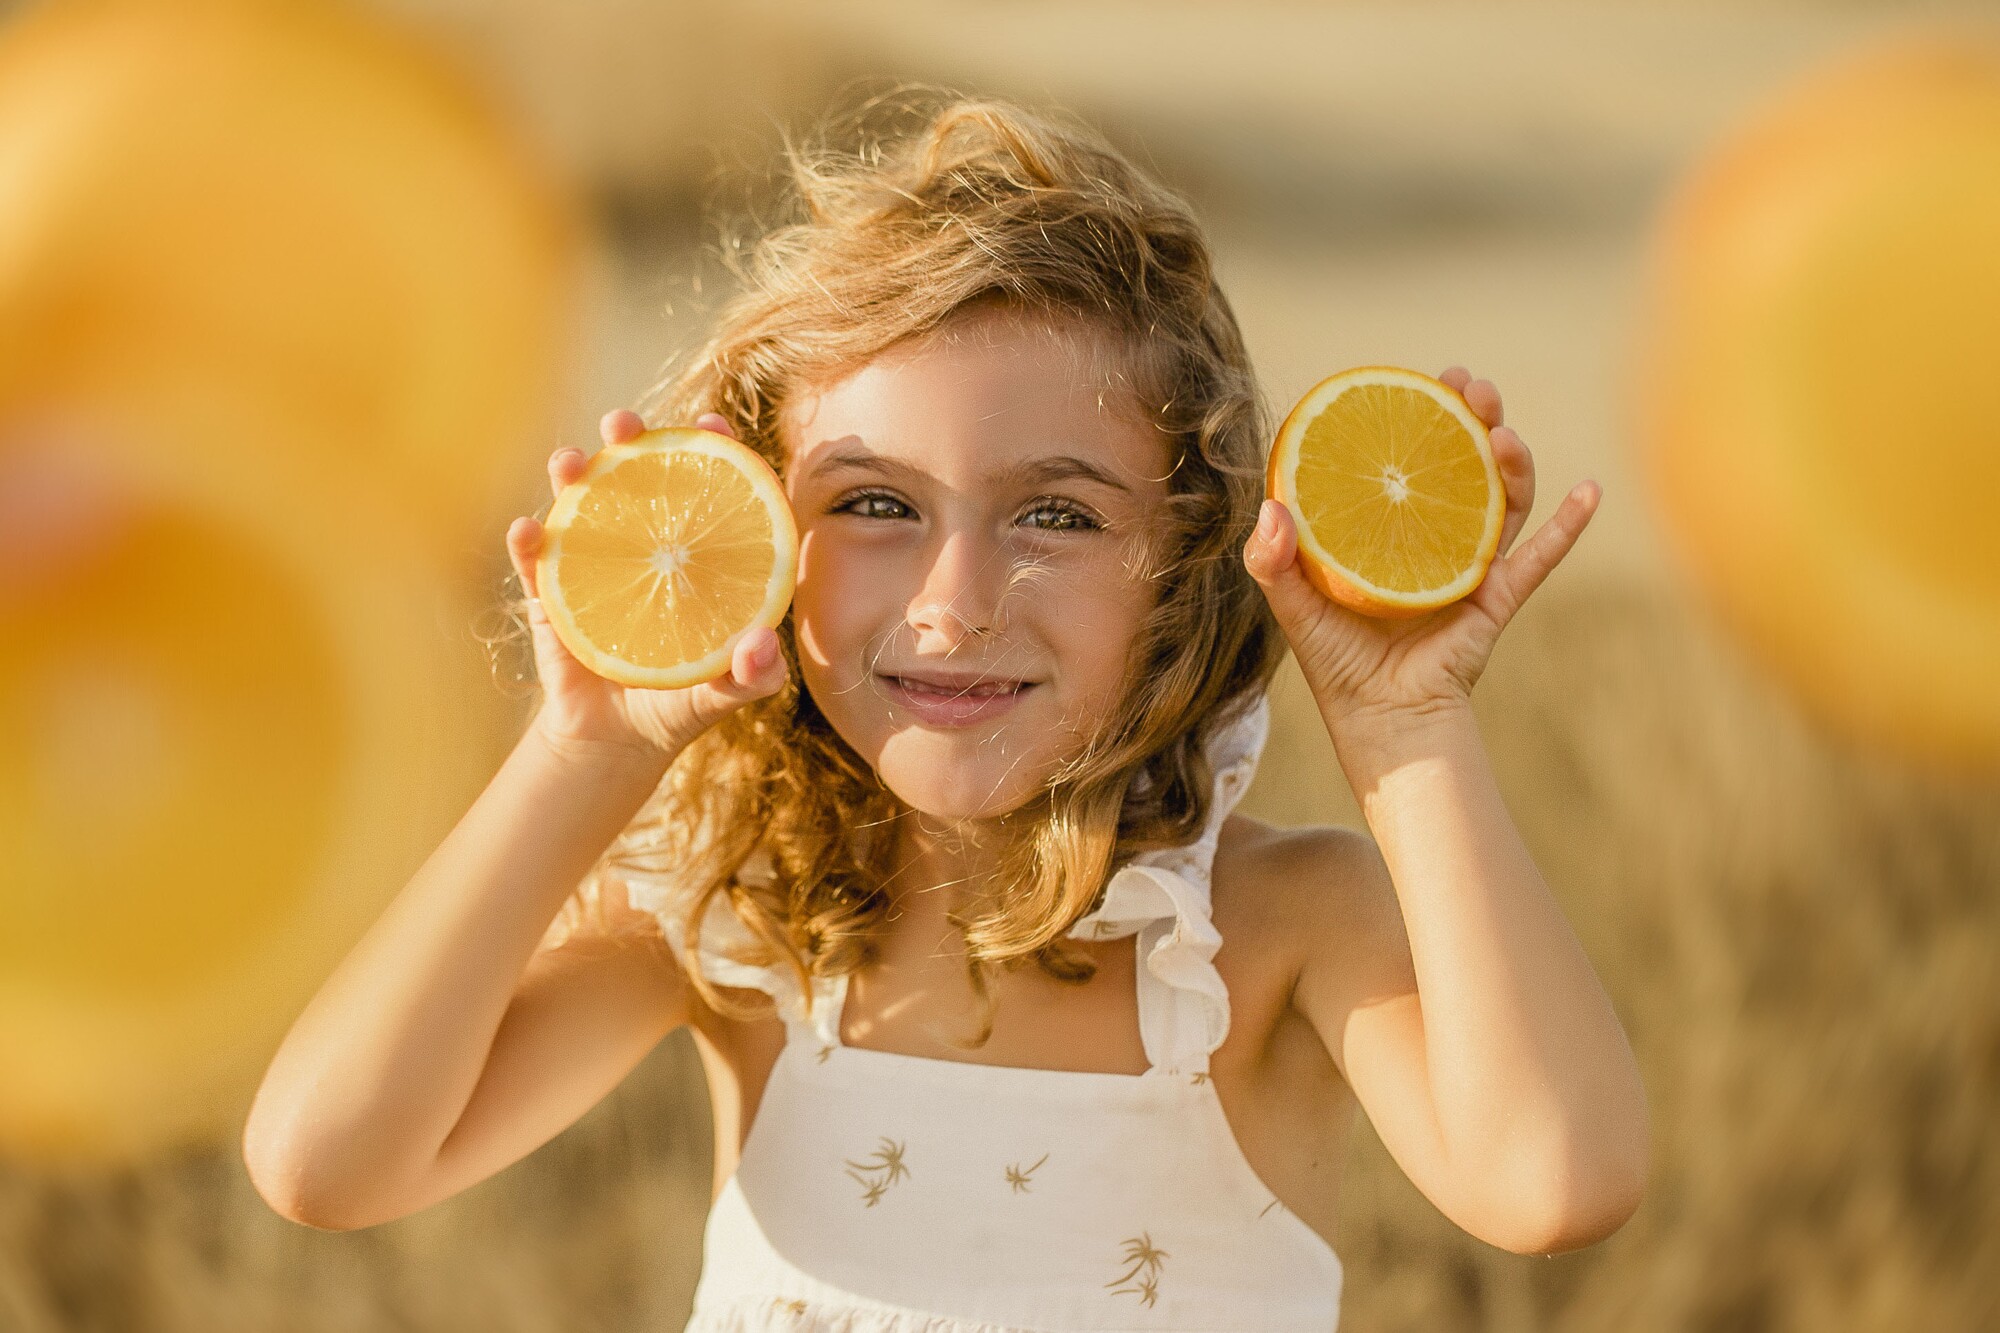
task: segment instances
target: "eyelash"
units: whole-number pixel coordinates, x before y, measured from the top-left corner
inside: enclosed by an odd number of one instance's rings
[[[1063,515],[1074,521],[1068,526],[1043,528],[1042,531],[1059,532],[1096,529],[1102,526],[1095,517],[1082,507],[1060,497],[1042,496],[1030,502],[1031,507],[1028,512],[1052,511]],[[852,493],[842,498],[831,507],[831,512],[849,512],[854,504],[873,499],[881,499],[903,507],[906,511],[911,507],[899,497],[887,491],[865,490]],[[863,517],[884,517],[880,515],[859,515]]]

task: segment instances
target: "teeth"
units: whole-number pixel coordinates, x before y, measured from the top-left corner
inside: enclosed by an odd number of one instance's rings
[[[984,696],[1017,692],[1020,687],[1019,683],[980,685],[961,687],[952,687],[906,678],[899,678],[907,688],[928,693]]]

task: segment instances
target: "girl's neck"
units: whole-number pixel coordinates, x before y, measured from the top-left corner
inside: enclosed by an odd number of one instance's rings
[[[907,919],[943,924],[952,909],[976,903],[991,893],[1004,847],[1004,832],[995,821],[945,823],[913,811],[896,822],[897,836],[891,864],[895,868],[886,885],[897,915]]]

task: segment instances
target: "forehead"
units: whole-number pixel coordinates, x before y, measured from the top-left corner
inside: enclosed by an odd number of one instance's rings
[[[1014,474],[1050,456],[1076,458],[1116,477],[1135,492],[1162,488],[1168,467],[1169,438],[1146,420],[1124,376],[1113,338],[1080,321],[1060,325],[999,307],[963,312],[935,331],[907,341],[825,384],[791,395],[782,422],[789,459],[787,484],[804,485],[865,455],[896,461],[954,485],[969,485]]]

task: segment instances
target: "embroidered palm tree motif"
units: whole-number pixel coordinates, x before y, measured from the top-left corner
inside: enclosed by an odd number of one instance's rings
[[[1196,1085],[1206,1084],[1209,1080],[1209,1071],[1195,1071],[1191,1074],[1190,1083]]]
[[[795,1315],[802,1315],[808,1312],[808,1304],[802,1299],[788,1299],[780,1297],[773,1297],[773,1307],[778,1310]]]
[[[1143,1304],[1149,1307],[1155,1303],[1161,1263],[1168,1253],[1153,1247],[1148,1233],[1142,1232],[1139,1237],[1124,1240],[1125,1251],[1122,1261],[1130,1266],[1126,1272],[1105,1285],[1113,1289],[1115,1295],[1128,1292],[1139,1296]]]
[[[825,1063],[834,1048],[829,1044],[822,1044],[816,1054],[816,1060],[820,1063]]]
[[[1032,1174],[1037,1169],[1047,1160],[1048,1154],[1044,1153],[1034,1164],[1023,1169],[1017,1165],[1006,1168],[1005,1177],[1015,1192],[1027,1192]]]
[[[845,1159],[844,1163],[849,1169],[846,1173],[863,1186],[866,1205],[872,1207],[878,1202],[888,1187],[897,1180],[910,1174],[904,1162],[905,1145],[884,1137],[879,1140],[880,1145],[871,1158],[860,1162]]]

